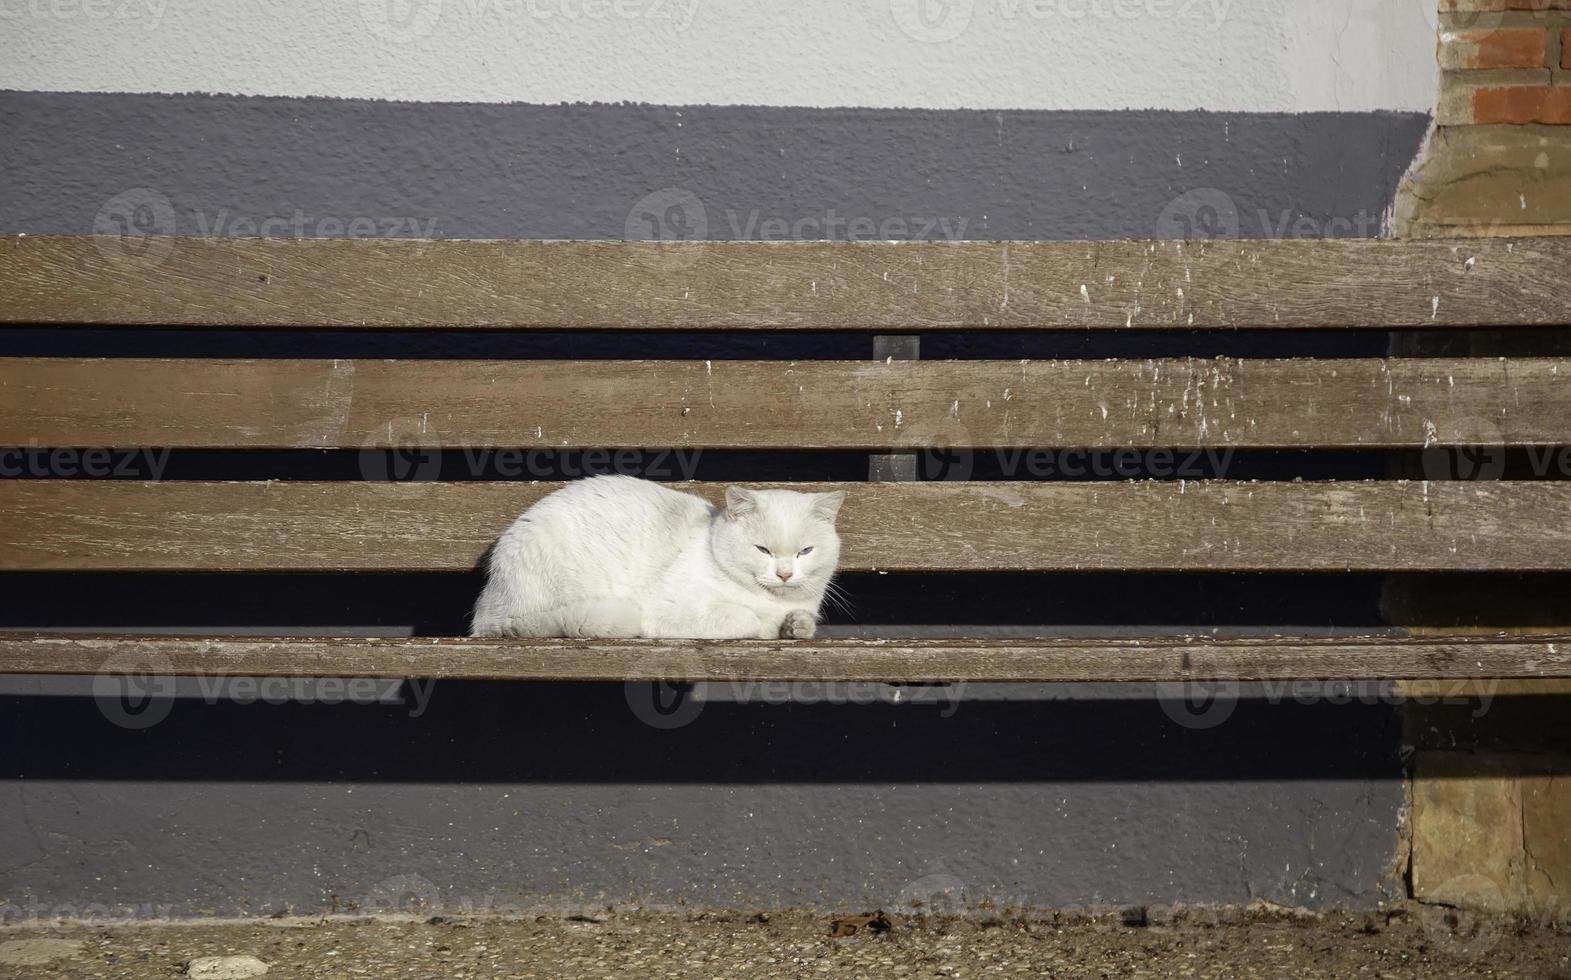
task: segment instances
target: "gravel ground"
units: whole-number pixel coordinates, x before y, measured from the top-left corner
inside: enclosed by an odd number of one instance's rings
[[[1527,980],[1571,980],[1571,932],[1499,919],[1483,919],[1432,908],[1374,914],[1316,916],[1259,910],[1221,914],[1194,910],[1032,920],[1010,918],[946,920],[891,916],[892,928],[831,939],[831,916],[801,912],[662,913],[622,911],[566,918],[392,920],[371,918],[128,925],[23,926],[0,929],[0,978],[155,978],[256,976],[264,963],[267,978],[604,978],[861,977],[1248,978],[1523,978]],[[206,957],[255,957],[251,960],[211,960]]]

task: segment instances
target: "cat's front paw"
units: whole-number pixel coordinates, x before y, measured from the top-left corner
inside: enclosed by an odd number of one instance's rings
[[[786,616],[781,626],[780,635],[781,639],[809,639],[814,637],[816,633],[816,620],[812,614],[804,610],[794,610]]]

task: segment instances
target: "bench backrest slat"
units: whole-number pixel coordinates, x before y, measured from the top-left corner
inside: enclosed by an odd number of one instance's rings
[[[1072,447],[1408,448],[1476,444],[1556,445],[1571,443],[1571,358],[1280,360],[1143,360],[998,362],[513,361],[232,360],[24,358],[0,362],[0,445],[226,448],[520,447],[895,448],[903,446]]]
[[[1409,483],[1392,481],[1277,483],[1149,482],[799,484],[799,489],[851,489],[840,518],[845,570],[1069,571],[1074,570],[1571,570],[1571,482]],[[127,570],[182,569],[208,571],[316,570],[461,571],[475,567],[491,540],[524,508],[561,484],[508,482],[396,483],[235,482],[231,483],[13,480],[0,483],[0,570]],[[722,484],[677,484],[718,502]]]
[[[1175,242],[524,242],[306,239],[24,237],[0,240],[0,322],[265,326],[867,330],[994,329],[1401,328],[1562,325],[1571,321],[1571,238],[1435,241],[1338,240]]]

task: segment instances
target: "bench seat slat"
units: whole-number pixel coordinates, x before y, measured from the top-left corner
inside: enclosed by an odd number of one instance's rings
[[[513,447],[893,448],[907,446],[1390,448],[1478,444],[1571,445],[1571,358],[1489,359],[974,361],[925,362],[220,360],[24,358],[0,360],[0,445],[206,448]]]
[[[330,677],[394,677],[598,681],[873,681],[896,682],[1252,681],[1286,679],[1403,679],[1571,677],[1571,636],[1537,635],[1225,639],[1181,636],[1144,639],[925,640],[851,640],[762,642],[519,640],[499,641],[458,638],[237,638],[0,634],[0,674],[22,673]]]
[[[0,239],[0,322],[299,327],[745,329],[819,329],[894,332],[927,329],[1131,329],[1555,326],[1571,323],[1571,240],[1557,238],[1437,241],[1337,240],[1174,242],[674,242],[30,237]]]
[[[1061,570],[1569,570],[1571,560],[1571,482],[1333,482],[1273,483],[1151,482],[795,484],[800,489],[848,489],[850,496],[840,516],[845,570],[1002,571]],[[462,571],[474,568],[491,541],[524,508],[561,484],[520,482],[458,483],[168,482],[0,480],[0,570],[333,570]],[[722,484],[677,484],[718,501]]]

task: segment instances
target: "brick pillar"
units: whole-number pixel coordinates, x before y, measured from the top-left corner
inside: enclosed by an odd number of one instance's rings
[[[1440,87],[1432,136],[1423,160],[1404,183],[1396,204],[1398,237],[1571,234],[1571,0],[1438,0]]]
[[[1409,883],[1413,897],[1422,902],[1523,914],[1556,924],[1571,921],[1571,729],[1560,721],[1571,708],[1571,681],[1402,682],[1404,739],[1410,768]],[[1433,132],[1424,157],[1398,191],[1396,228],[1400,238],[1571,234],[1571,0],[1438,0],[1440,89]],[[1545,629],[1567,633],[1571,613],[1555,583],[1494,581],[1487,587],[1437,576],[1400,576],[1386,582],[1385,607],[1390,620],[1419,632],[1429,629]],[[1397,335],[1392,353],[1404,355],[1549,354],[1571,349],[1567,333],[1475,332],[1454,340]]]

